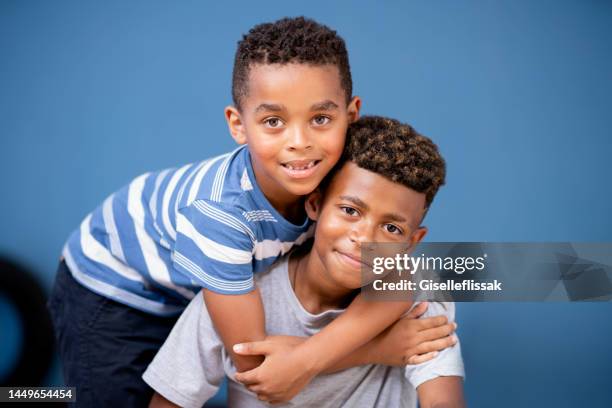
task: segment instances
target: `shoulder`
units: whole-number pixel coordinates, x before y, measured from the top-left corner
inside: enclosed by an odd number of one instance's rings
[[[253,226],[244,215],[244,209],[240,206],[227,203],[217,202],[203,199],[199,199],[180,209],[177,225],[182,225],[189,224],[199,230],[204,234],[209,235],[220,233],[224,235],[235,235],[237,234],[247,236],[254,243],[256,240],[256,234]]]
[[[180,207],[188,206],[193,202],[197,200],[207,200],[211,202],[221,202],[231,204],[238,200],[243,191],[240,181],[245,170],[248,157],[246,147],[241,147],[231,152],[214,157],[201,162],[193,173],[186,192],[182,198]]]
[[[455,320],[455,302],[429,302],[428,307],[423,317],[430,317],[442,315],[446,316],[450,322]]]

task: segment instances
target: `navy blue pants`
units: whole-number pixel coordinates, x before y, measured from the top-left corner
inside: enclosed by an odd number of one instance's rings
[[[82,407],[146,407],[153,393],[152,389],[142,380],[141,376],[165,340],[178,317],[161,317],[145,313],[94,293],[77,282],[72,276],[66,264],[62,261],[59,266],[53,289],[48,304],[53,322],[66,385],[76,388],[76,405]]]

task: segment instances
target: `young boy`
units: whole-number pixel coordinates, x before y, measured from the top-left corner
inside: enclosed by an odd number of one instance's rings
[[[360,99],[352,96],[352,83],[345,43],[334,31],[311,20],[294,18],[256,26],[239,42],[234,65],[232,89],[234,104],[224,110],[231,134],[241,147],[231,153],[179,168],[141,175],[109,198],[83,221],[66,243],[50,302],[66,383],[77,387],[78,403],[132,406],[148,401],[151,391],[139,378],[169,332],[178,315],[194,295],[203,287],[207,308],[226,348],[241,342],[261,340],[265,337],[264,315],[259,294],[253,283],[253,273],[266,270],[275,260],[312,235],[303,204],[304,196],[312,192],[340,158],[348,125],[359,117]],[[287,401],[316,375],[390,326],[409,306],[409,302],[364,302],[360,295],[338,320],[300,346],[274,355],[258,368],[271,398]],[[257,366],[262,359],[231,355],[240,371]],[[331,341],[344,333],[347,337],[342,344]]]
[[[426,229],[420,225],[427,209],[444,179],[445,170],[444,161],[431,141],[396,121],[379,117],[365,117],[350,125],[346,150],[340,164],[320,190],[310,195],[306,202],[308,216],[317,222],[312,249],[300,247],[267,271],[255,277],[265,308],[267,333],[300,337],[272,336],[267,341],[241,346],[251,354],[267,354],[281,344],[289,347],[316,333],[341,314],[355,296],[355,289],[364,286],[359,258],[361,244],[369,242],[407,243],[412,247],[424,237]],[[317,377],[290,402],[293,407],[416,407],[416,387],[421,407],[463,407],[462,387],[463,367],[459,344],[446,349],[429,362],[416,366],[407,366],[388,355],[389,342],[395,333],[393,328],[369,343],[346,365],[355,367],[333,374]],[[257,393],[262,387],[252,373],[236,373],[207,312],[202,313],[202,298],[195,297],[142,377],[158,392],[150,407],[157,408],[172,406],[199,407],[215,393],[224,375],[229,377],[229,407],[259,407],[256,394],[246,390],[236,379]],[[428,313],[446,313],[450,320],[454,318],[454,304],[431,303]],[[437,342],[451,346],[452,336]]]

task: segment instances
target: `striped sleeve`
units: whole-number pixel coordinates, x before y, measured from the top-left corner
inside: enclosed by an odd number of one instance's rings
[[[187,276],[201,286],[217,293],[226,294],[241,294],[251,292],[254,288],[253,277],[253,250],[256,240],[254,232],[244,221],[239,212],[223,204],[206,200],[196,200],[189,205],[180,209],[177,215],[177,235],[173,255],[173,265],[175,270]]]

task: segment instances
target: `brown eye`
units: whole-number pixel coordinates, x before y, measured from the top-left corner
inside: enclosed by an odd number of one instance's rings
[[[265,119],[263,122],[266,127],[271,128],[277,128],[281,126],[282,122],[279,118],[275,117],[272,117]]]
[[[403,232],[400,228],[392,224],[385,224],[384,228],[385,226],[386,231],[392,233],[392,234],[401,235]]]
[[[340,207],[341,211],[350,216],[357,216],[359,213],[356,209],[348,206],[342,206]]]
[[[328,116],[320,115],[313,118],[313,123],[318,126],[323,126],[329,123],[332,120]]]

